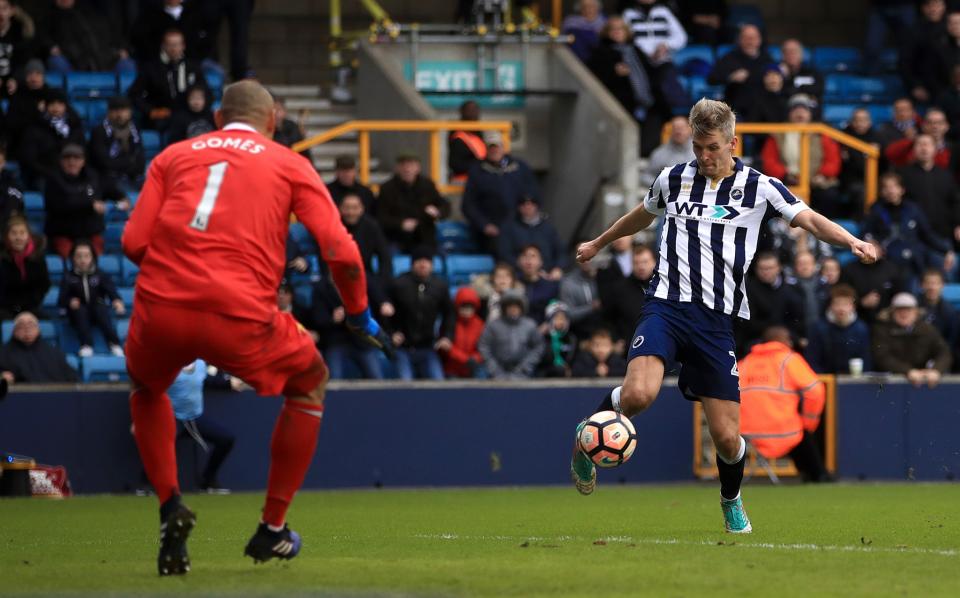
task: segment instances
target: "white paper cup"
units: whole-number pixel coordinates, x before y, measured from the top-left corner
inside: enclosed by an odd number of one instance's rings
[[[850,374],[854,377],[858,377],[862,376],[863,372],[864,363],[863,359],[859,358],[851,358],[849,361],[849,370]]]

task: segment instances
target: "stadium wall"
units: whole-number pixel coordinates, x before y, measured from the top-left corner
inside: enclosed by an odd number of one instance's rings
[[[490,383],[404,384],[340,383],[330,390],[319,448],[304,487],[313,488],[568,484],[568,460],[573,424],[593,409],[607,386],[596,382],[501,384]],[[838,472],[841,478],[876,480],[952,480],[960,467],[960,402],[956,401],[960,381],[920,391],[904,383],[882,384],[842,381],[838,390]],[[0,406],[0,450],[30,455],[42,463],[66,465],[77,493],[127,492],[141,484],[140,466],[130,429],[126,390],[117,385],[75,389],[14,391]],[[635,421],[640,442],[635,457],[624,467],[601,473],[601,483],[692,481],[693,442],[691,408],[669,381],[656,405]],[[221,484],[236,490],[262,489],[267,475],[269,440],[280,402],[246,393],[209,393],[206,411],[237,434],[236,446],[221,471]],[[177,441],[184,489],[194,489],[202,452],[189,437]]]

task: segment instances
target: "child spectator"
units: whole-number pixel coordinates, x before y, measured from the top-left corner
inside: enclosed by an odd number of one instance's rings
[[[116,97],[109,99],[107,117],[92,130],[89,147],[91,166],[96,169],[102,179],[107,180],[114,186],[124,186],[128,188],[139,188],[143,181],[145,165],[145,154],[139,130],[132,121],[132,107],[128,98]]]
[[[585,350],[579,352],[573,363],[572,372],[573,377],[580,378],[590,378],[621,377],[625,375],[627,366],[625,359],[614,351],[614,344],[611,332],[604,328],[598,328],[591,336]]]
[[[478,346],[488,372],[494,379],[526,379],[531,377],[544,352],[543,339],[534,321],[524,315],[526,304],[525,295],[514,290],[505,292],[501,300],[502,316],[494,320],[489,320],[480,338]]]
[[[131,205],[121,191],[109,185],[101,185],[100,179],[92,169],[86,168],[83,146],[69,143],[60,153],[60,167],[55,175],[48,179],[45,191],[46,233],[53,251],[64,258],[68,256],[75,241],[82,238],[90,241],[98,255],[103,252],[104,242],[102,235],[105,225],[106,199],[113,199],[117,209],[127,211]]]
[[[24,311],[40,313],[43,300],[50,286],[50,281],[44,253],[45,239],[41,236],[32,235],[27,220],[19,215],[14,215],[8,221],[4,230],[4,240],[3,247],[0,251],[0,306],[0,318],[8,319]]]
[[[559,281],[547,278],[543,269],[543,262],[539,248],[535,245],[527,245],[521,249],[517,261],[520,278],[524,285],[529,307],[528,312],[530,317],[538,323],[544,322],[546,306],[552,300],[556,299],[559,293]]]
[[[62,351],[40,338],[39,322],[35,315],[29,312],[21,312],[14,320],[13,336],[0,350],[0,374],[9,384],[18,383],[40,383],[77,382],[77,373],[69,366]]]
[[[192,86],[187,92],[185,106],[179,107],[173,111],[168,131],[168,139],[170,143],[188,139],[211,132],[217,129],[212,112],[207,103],[207,93],[205,88],[201,86]]]
[[[78,354],[82,357],[93,356],[93,326],[97,327],[103,334],[113,355],[122,356],[123,352],[110,311],[111,307],[116,315],[121,316],[127,313],[124,304],[117,292],[113,280],[109,275],[98,270],[92,244],[88,241],[81,240],[75,244],[70,255],[72,266],[64,275],[61,285],[58,305],[67,315],[70,323],[78,334],[81,345]]]
[[[863,360],[863,371],[872,371],[872,357],[870,349],[870,331],[868,325],[858,317],[856,308],[857,298],[856,291],[847,284],[838,284],[831,290],[829,303],[826,315],[816,322],[809,330],[808,343],[805,353],[810,366],[818,373],[837,374],[848,374],[850,360],[855,358]]]
[[[521,199],[517,206],[515,217],[504,224],[499,234],[499,259],[508,262],[516,261],[521,249],[529,245],[536,245],[540,252],[546,277],[551,280],[559,280],[563,275],[563,269],[568,266],[568,256],[556,228],[542,212],[538,200],[532,197],[526,197]]]
[[[483,358],[479,351],[478,344],[485,325],[483,319],[479,316],[480,300],[476,291],[469,287],[461,287],[457,292],[454,301],[457,316],[453,334],[452,343],[449,350],[443,351],[444,371],[450,378],[483,378],[487,376],[486,372],[483,366]]]
[[[517,280],[513,267],[506,263],[501,262],[495,265],[494,269],[488,277],[478,277],[473,285],[485,307],[486,319],[488,321],[498,318],[502,315],[500,304],[503,294],[510,290],[516,290],[522,293],[524,289],[523,285]]]
[[[540,377],[555,378],[565,378],[571,376],[571,367],[577,351],[578,343],[576,336],[570,331],[570,319],[568,313],[568,307],[562,302],[555,300],[549,303],[546,309],[546,321],[540,327],[543,331],[545,351],[537,372]]]

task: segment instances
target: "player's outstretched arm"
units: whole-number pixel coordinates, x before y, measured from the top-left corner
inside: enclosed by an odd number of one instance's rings
[[[877,259],[876,251],[873,245],[855,237],[842,227],[811,209],[806,209],[796,215],[790,225],[802,228],[821,240],[835,246],[848,247],[853,254],[863,263],[874,263]]]
[[[164,155],[160,155],[151,164],[138,200],[124,229],[121,242],[124,254],[132,261],[139,265],[144,257],[153,234],[153,229],[162,206],[165,193],[163,171]]]
[[[582,244],[578,247],[576,258],[578,262],[583,263],[588,261],[607,245],[618,238],[632,235],[647,228],[657,216],[649,212],[641,203],[619,219],[597,238]]]

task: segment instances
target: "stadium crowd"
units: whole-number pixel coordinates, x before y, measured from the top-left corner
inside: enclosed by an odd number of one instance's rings
[[[122,335],[116,323],[130,308],[128,271],[105,266],[119,261],[109,235],[131,210],[148,161],[163,144],[210,132],[224,71],[216,62],[216,23],[225,15],[231,24],[231,78],[251,76],[244,49],[251,3],[246,0],[205,2],[157,1],[131,16],[124,3],[59,1],[17,4],[0,0],[0,73],[4,106],[0,163],[12,163],[0,175],[3,248],[0,254],[0,312],[15,323],[0,356],[0,370],[10,382],[72,380],[68,367],[36,368],[34,355],[122,353]],[[658,259],[650,238],[617,240],[599,263],[575,264],[572,239],[562,239],[546,213],[536,176],[523,160],[507,152],[500,134],[453,131],[448,142],[449,176],[465,185],[460,209],[466,224],[449,221],[455,207],[422,172],[420,156],[398,155],[393,177],[375,190],[359,183],[355,156],[340,156],[328,186],[346,227],[358,242],[367,269],[369,299],[399,350],[393,364],[355,341],[346,331],[344,309],[311,240],[293,225],[289,242],[287,277],[277,301],[314,334],[335,378],[598,377],[623,375],[625,352]],[[866,266],[773,218],[768,224],[747,287],[754,318],[737,326],[738,347],[742,355],[772,326],[786,326],[796,347],[819,373],[849,373],[851,360],[862,360],[864,369],[900,373],[931,384],[960,363],[960,316],[943,295],[945,284],[958,281],[957,245],[960,241],[959,154],[952,147],[960,132],[960,13],[943,0],[924,0],[916,14],[889,9],[909,2],[875,2],[870,15],[871,51],[879,52],[875,28],[886,27],[903,39],[899,63],[901,82],[887,122],[873,123],[875,111],[866,106],[852,111],[844,132],[881,148],[880,198],[864,213],[864,157],[823,136],[811,144],[811,204],[867,235],[884,257]],[[583,0],[563,24],[574,51],[641,126],[647,185],[663,167],[693,159],[690,129],[683,116],[693,98],[690,80],[699,76],[737,110],[741,121],[806,123],[824,119],[827,75],[811,64],[801,40],[787,38],[776,49],[765,42],[762,19],[731,22],[726,2],[602,2]],[[745,139],[745,157],[764,172],[793,185],[798,179],[800,135],[786,133]],[[116,72],[117,92],[105,102],[105,114],[89,114],[90,89],[70,87],[69,72]],[[36,317],[58,320],[75,338],[74,349],[38,334]],[[290,146],[303,136],[277,97],[278,141]],[[697,43],[716,50],[716,61],[677,59]],[[43,192],[42,219],[31,218],[24,193]],[[481,119],[479,106],[470,100],[460,108],[463,121]],[[47,254],[66,260],[59,275],[49,272]],[[59,279],[60,289],[54,308],[44,298]],[[454,267],[469,257],[470,268]]]

